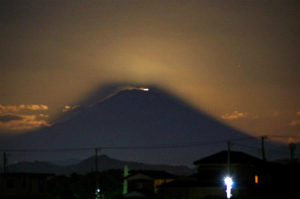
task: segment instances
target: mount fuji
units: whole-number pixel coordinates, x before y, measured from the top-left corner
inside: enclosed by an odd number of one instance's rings
[[[142,89],[133,89],[129,90],[123,90],[101,102],[91,107],[85,109],[75,116],[61,123],[55,124],[49,127],[12,137],[1,139],[0,143],[2,148],[11,149],[17,149],[22,150],[10,153],[21,160],[29,159],[34,160],[52,160],[72,158],[87,158],[95,153],[94,148],[98,148],[99,152],[118,159],[148,163],[178,165],[191,165],[193,161],[227,148],[227,140],[244,139],[253,144],[260,146],[259,140],[244,133],[236,130],[219,122],[211,117],[197,110],[175,97],[159,89],[151,89],[147,91]],[[252,150],[247,151],[253,154]],[[22,151],[24,149],[28,151]]]

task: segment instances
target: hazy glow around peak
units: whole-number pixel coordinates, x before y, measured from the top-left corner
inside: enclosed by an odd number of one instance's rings
[[[81,101],[90,101],[89,94],[97,93],[99,87],[114,84],[121,84],[125,86],[117,90],[132,89],[150,91],[143,86],[150,85],[167,91],[229,126],[248,134],[258,136],[265,134],[274,135],[285,135],[298,136],[300,128],[299,57],[299,45],[295,45],[299,39],[298,19],[299,15],[299,5],[287,1],[281,4],[271,1],[245,5],[234,1],[228,6],[224,6],[221,0],[216,3],[205,1],[193,1],[189,3],[178,1],[133,1],[125,0],[100,3],[89,1],[84,3],[65,4],[42,1],[37,4],[27,1],[17,4],[10,1],[1,5],[3,9],[3,26],[0,48],[1,52],[0,85],[0,112],[11,110],[13,114],[20,110],[26,116],[31,111],[44,111],[43,115],[49,115],[48,121],[53,120],[65,111],[72,110],[72,105],[84,105]],[[7,127],[8,121],[21,121],[20,117],[8,115],[1,115]],[[99,100],[106,99],[116,93],[117,89],[105,90]],[[129,85],[141,85],[140,87],[126,86]]]

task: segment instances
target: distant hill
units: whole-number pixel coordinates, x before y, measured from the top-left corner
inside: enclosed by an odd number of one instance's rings
[[[68,175],[72,173],[84,174],[95,170],[95,157],[91,157],[84,160],[77,164],[68,166],[62,166],[56,165],[46,162],[37,161],[31,162],[22,162],[10,165],[7,172],[17,172],[40,173],[46,173],[63,174]],[[124,169],[125,164],[132,170],[163,170],[173,174],[180,175],[187,175],[191,174],[196,173],[196,169],[191,169],[185,166],[178,166],[147,164],[135,162],[117,160],[111,158],[105,155],[98,156],[98,170],[101,171],[112,169]]]
[[[32,162],[20,162],[15,164],[9,165],[8,169],[8,173],[20,172],[31,173],[48,173],[61,174],[65,173],[64,166],[60,166],[56,165],[46,162],[39,161],[36,161]]]

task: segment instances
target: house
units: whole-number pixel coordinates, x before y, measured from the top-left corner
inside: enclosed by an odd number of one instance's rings
[[[226,187],[224,180],[226,176],[230,176],[233,180],[234,184],[233,183],[232,195],[236,198],[257,198],[261,187],[261,183],[264,181],[263,166],[264,162],[257,158],[242,152],[232,151],[230,153],[230,160],[228,165],[228,151],[222,151],[194,162],[198,169],[198,173],[192,177],[178,179],[172,182],[160,186],[161,191],[164,195],[164,199],[186,199],[217,198],[226,198]]]
[[[173,181],[177,176],[168,173],[164,171],[151,171],[147,170],[149,171],[137,171],[130,175],[126,178],[127,182],[128,189],[127,193],[122,197],[127,198],[156,198],[160,197],[158,186]]]
[[[4,199],[8,198],[13,199],[21,198],[24,199],[28,198],[33,199],[42,199],[47,198],[47,179],[55,174],[28,173],[3,173],[1,174],[0,175],[0,199]]]
[[[258,182],[262,180],[262,170],[264,162],[260,159],[247,154],[242,152],[235,151],[231,151],[229,157],[229,163],[228,160],[228,151],[222,151],[213,155],[199,160],[194,162],[198,169],[198,176],[199,180],[212,181],[214,182],[219,180],[221,176],[221,180],[227,176],[233,177],[236,183],[244,185],[251,185],[258,184]]]

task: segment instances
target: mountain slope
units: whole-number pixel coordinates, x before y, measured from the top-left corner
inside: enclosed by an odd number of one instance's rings
[[[195,160],[212,153],[227,148],[226,141],[237,138],[251,138],[251,137],[222,124],[202,113],[193,109],[176,98],[162,91],[156,90],[151,90],[147,92],[139,90],[124,90],[96,105],[90,108],[86,109],[81,113],[65,122],[53,125],[53,126],[12,138],[3,143],[3,147],[34,149],[52,149],[73,148],[78,149],[88,147],[102,147],[104,152],[112,157],[136,161],[163,164],[190,164]],[[82,151],[76,150],[77,151],[62,152],[58,154],[63,158],[68,156],[77,157],[86,157],[91,155],[95,152],[91,150]],[[190,147],[182,148],[177,146],[185,143],[203,143],[196,147]],[[117,149],[120,146],[140,146],[140,148],[131,149],[127,148]],[[53,157],[59,153],[47,153],[47,157],[43,156],[44,159]],[[141,149],[147,145],[149,149]],[[214,144],[219,141],[223,141],[220,144]],[[171,146],[166,148],[163,146]]]

